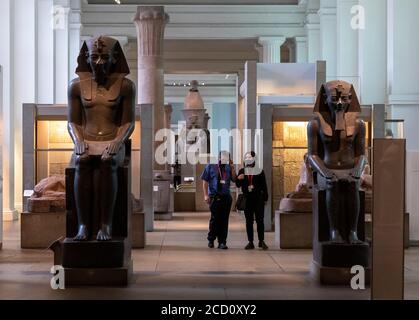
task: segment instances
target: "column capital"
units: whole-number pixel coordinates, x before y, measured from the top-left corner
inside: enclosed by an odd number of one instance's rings
[[[258,41],[263,47],[263,62],[266,63],[280,63],[281,59],[281,47],[285,42],[287,37],[283,36],[261,36],[263,37],[259,37]]]
[[[138,41],[138,54],[141,56],[162,56],[163,51],[164,29],[169,20],[169,15],[164,10],[164,6],[137,6],[137,12],[133,20],[134,24],[136,25]]]
[[[165,24],[169,22],[169,16],[164,10],[164,6],[139,6],[138,5],[136,14],[134,17],[133,21],[136,23],[141,21],[154,20],[160,20]]]
[[[267,45],[277,45],[281,46],[286,40],[286,37],[284,36],[260,36],[258,40],[259,43],[264,46]]]

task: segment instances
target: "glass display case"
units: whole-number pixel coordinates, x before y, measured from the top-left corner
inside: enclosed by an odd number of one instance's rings
[[[396,120],[385,120],[384,124],[385,132],[385,138],[388,139],[405,139],[404,126],[404,120],[398,120],[394,119]]]
[[[272,161],[273,179],[274,182],[272,187],[273,197],[273,209],[276,210],[279,206],[280,201],[289,193],[294,192],[300,178],[300,170],[304,160],[304,156],[307,152],[307,128],[308,122],[302,121],[273,121]],[[366,152],[369,159],[371,158],[371,127],[370,122],[366,122],[367,127],[366,138]]]

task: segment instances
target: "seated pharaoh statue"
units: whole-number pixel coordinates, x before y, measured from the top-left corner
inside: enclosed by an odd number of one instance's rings
[[[106,241],[112,239],[112,224],[118,189],[118,167],[122,166],[125,158],[125,145],[134,130],[135,110],[135,85],[125,77],[130,73],[124,54],[118,41],[109,37],[102,36],[84,42],[78,58],[78,66],[76,70],[78,77],[71,82],[69,88],[68,129],[75,146],[73,158],[75,164],[74,195],[75,206],[77,211],[78,229],[74,240],[79,241],[91,240]],[[91,221],[98,221],[97,231],[91,227]]]
[[[366,163],[365,148],[365,140],[366,128],[364,122],[358,118],[361,110],[356,93],[352,85],[343,81],[332,81],[323,85],[317,99],[314,111],[314,119],[309,122],[308,129],[308,145],[309,163],[314,172],[314,184],[317,189],[325,192],[326,196],[325,204],[329,225],[330,242],[334,244],[360,244],[361,242],[358,237],[358,221],[360,213],[360,180]]]

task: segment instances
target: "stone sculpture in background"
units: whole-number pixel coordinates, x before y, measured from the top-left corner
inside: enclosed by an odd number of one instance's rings
[[[34,188],[34,192],[28,200],[28,211],[31,212],[41,213],[54,212],[61,212],[65,211],[65,176],[52,176],[41,180]]]
[[[296,187],[295,191],[288,194],[281,201],[279,210],[282,212],[312,212],[312,188],[313,184],[312,177],[312,171],[309,165],[308,160],[308,156],[306,153],[304,156],[304,161],[301,166],[300,171],[300,177],[299,182]]]

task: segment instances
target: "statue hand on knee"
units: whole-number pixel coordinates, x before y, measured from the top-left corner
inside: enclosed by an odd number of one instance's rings
[[[107,148],[107,153],[110,155],[114,155],[118,154],[122,146],[123,142],[120,140],[115,140],[110,143]]]
[[[335,173],[332,173],[332,175],[328,177],[326,177],[327,186],[329,187],[333,187],[336,186],[336,185],[339,181],[339,179]]]
[[[78,155],[85,155],[88,149],[88,144],[84,141],[77,141],[75,144],[75,154]]]

